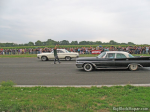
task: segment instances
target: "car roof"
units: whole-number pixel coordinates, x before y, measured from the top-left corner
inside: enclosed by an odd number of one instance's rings
[[[111,53],[119,53],[130,54],[128,52],[120,51],[106,51],[104,52]]]

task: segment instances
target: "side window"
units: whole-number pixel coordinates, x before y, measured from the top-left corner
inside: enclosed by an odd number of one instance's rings
[[[107,53],[106,59],[107,58],[115,58],[115,53]]]
[[[57,53],[65,53],[61,50],[57,50]]]
[[[60,53],[64,53],[64,51],[60,50],[59,54]]]
[[[125,58],[127,57],[123,54],[119,53],[118,52],[116,58]]]

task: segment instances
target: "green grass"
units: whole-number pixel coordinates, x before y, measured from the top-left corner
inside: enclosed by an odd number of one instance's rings
[[[0,112],[2,111],[9,112],[31,112],[31,111],[35,112],[39,111],[40,112],[93,112],[109,112],[113,111],[114,106],[116,108],[122,107],[123,108],[129,107],[136,108],[146,108],[150,109],[150,87],[136,87],[128,85],[126,86],[100,87],[83,88],[67,87],[33,87],[29,88],[25,87],[0,87]],[[137,112],[141,112],[143,111],[139,111]]]
[[[37,57],[37,54],[17,54],[15,55],[0,55],[0,58],[20,58],[33,57]],[[94,57],[98,56],[98,54],[80,54],[79,57]],[[150,54],[132,54],[135,56],[150,56]]]
[[[12,81],[10,80],[8,81],[2,81],[0,84],[2,87],[12,87],[16,84]]]

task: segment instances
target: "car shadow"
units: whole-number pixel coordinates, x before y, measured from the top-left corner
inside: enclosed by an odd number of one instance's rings
[[[94,72],[107,71],[113,71],[111,72],[115,71],[119,71],[128,72],[133,72],[146,71],[150,71],[150,67],[146,67],[148,68],[137,68],[139,69],[135,71],[131,71],[128,69],[94,69],[90,72]],[[81,72],[87,72],[83,69],[77,69]]]

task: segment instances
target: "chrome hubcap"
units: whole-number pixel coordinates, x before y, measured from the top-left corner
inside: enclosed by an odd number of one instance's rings
[[[44,57],[42,57],[42,60],[46,60],[46,58]]]
[[[133,64],[132,66],[131,64],[131,69],[133,70],[137,69],[137,65]]]
[[[87,64],[86,69],[90,69],[90,65],[88,65]]]

